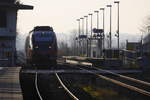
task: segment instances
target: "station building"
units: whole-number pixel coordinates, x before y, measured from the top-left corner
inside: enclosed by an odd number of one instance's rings
[[[97,57],[98,53],[97,46],[97,40],[92,40],[91,43],[91,54],[90,52],[91,56],[92,57]]]
[[[25,5],[21,4],[15,0],[0,0],[0,67],[7,67],[16,66],[16,56],[17,58],[16,53],[16,34],[17,32],[16,33],[17,17],[17,11],[20,10],[32,10],[33,8],[33,6]]]
[[[142,44],[140,43],[142,42],[128,42],[128,39],[126,45],[126,50],[134,51],[139,52],[140,52]]]
[[[146,35],[143,41],[143,48],[144,50],[142,51],[150,53],[150,33],[147,35]]]

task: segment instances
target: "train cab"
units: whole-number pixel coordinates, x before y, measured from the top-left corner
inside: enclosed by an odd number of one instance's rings
[[[55,33],[51,27],[45,26],[37,26],[39,27],[35,27],[29,34],[26,40],[26,49],[27,61],[33,64],[56,64],[57,54],[57,39]]]

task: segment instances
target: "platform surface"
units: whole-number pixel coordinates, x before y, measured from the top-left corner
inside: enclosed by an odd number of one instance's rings
[[[20,68],[18,67],[15,68],[15,67],[11,68],[0,68],[0,100],[23,100],[22,97],[22,95],[19,82],[19,74]]]

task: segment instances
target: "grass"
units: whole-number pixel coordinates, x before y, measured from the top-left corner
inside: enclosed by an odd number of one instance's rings
[[[126,97],[121,96],[118,92],[108,88],[100,88],[92,86],[82,86],[81,88],[86,92],[91,95],[91,96],[97,100],[130,100]]]

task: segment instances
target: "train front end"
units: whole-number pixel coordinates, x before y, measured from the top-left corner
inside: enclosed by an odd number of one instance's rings
[[[56,37],[55,32],[48,30],[35,30],[32,35],[32,46],[33,50],[32,51],[32,55],[31,59],[33,64],[40,65],[52,65],[57,64],[57,41]]]

